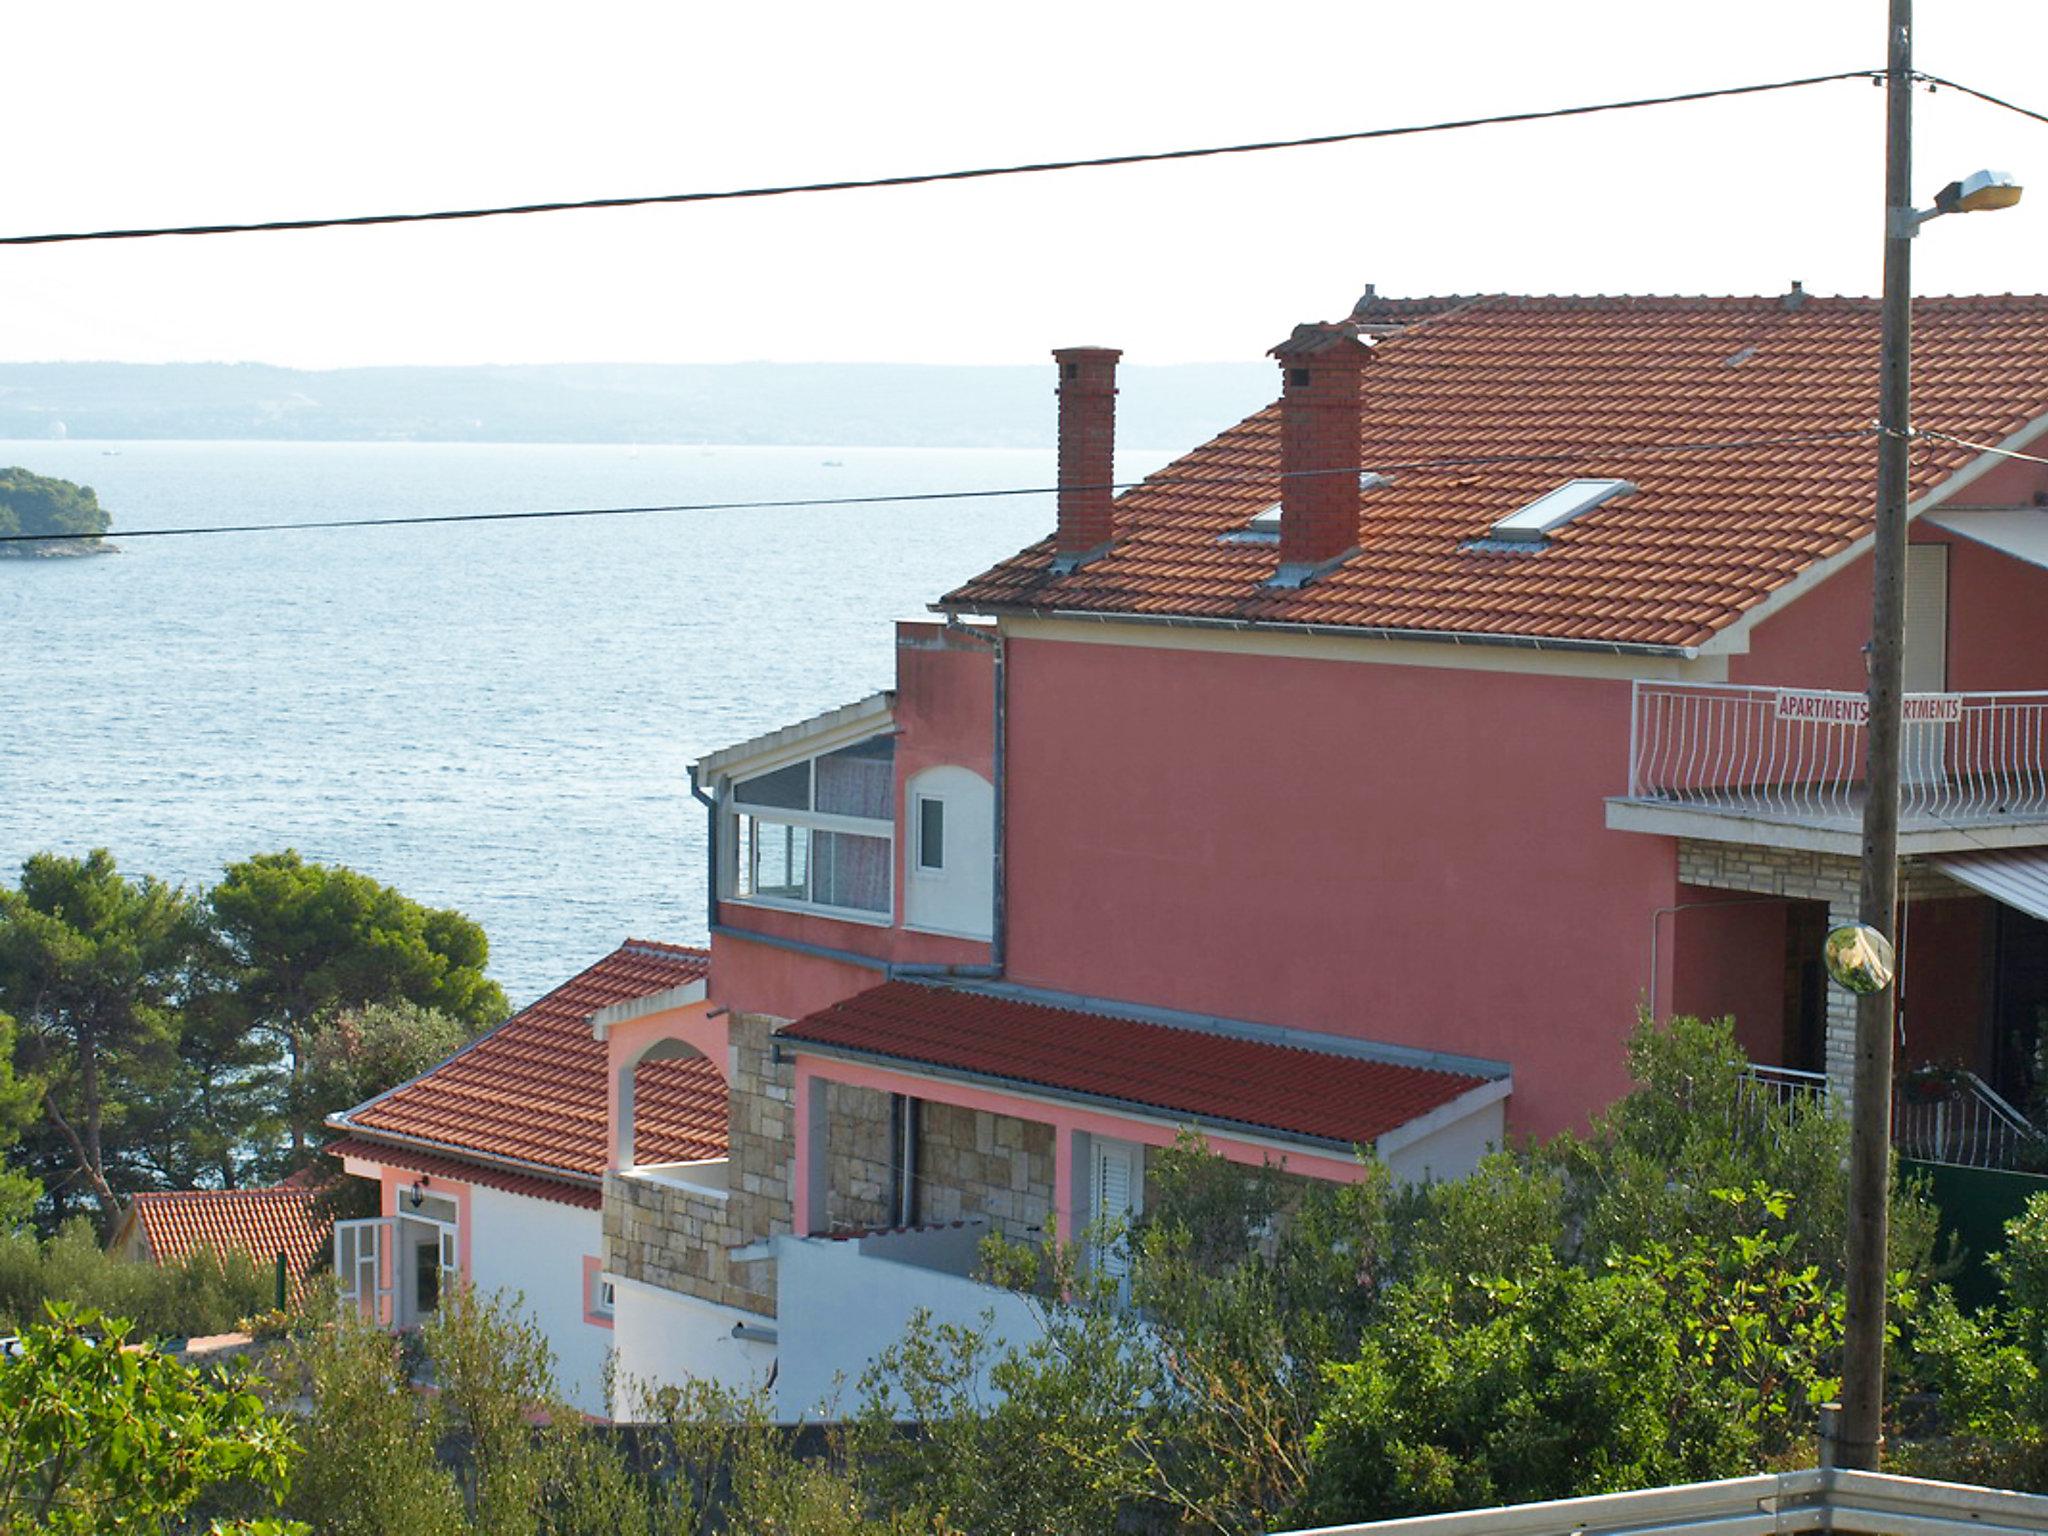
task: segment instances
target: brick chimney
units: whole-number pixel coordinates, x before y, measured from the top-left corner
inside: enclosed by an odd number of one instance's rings
[[[1279,570],[1270,585],[1297,588],[1356,549],[1360,542],[1360,483],[1362,371],[1369,353],[1352,321],[1333,324],[1302,324],[1270,353],[1281,365],[1283,381],[1283,478]]]
[[[1096,347],[1072,347],[1053,351],[1058,368],[1058,525],[1054,569],[1062,573],[1071,571],[1106,552],[1113,537],[1115,373],[1121,350]]]

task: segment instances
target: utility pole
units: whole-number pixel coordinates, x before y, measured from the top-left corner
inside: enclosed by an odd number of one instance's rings
[[[1866,790],[1859,919],[1894,941],[1901,754],[1911,343],[1910,252],[1916,221],[1910,190],[1912,89],[1911,0],[1888,0],[1887,120],[1878,459],[1873,562],[1873,614],[1869,656]],[[1856,1470],[1878,1469],[1882,1430],[1895,996],[1890,985],[1858,998],[1848,1205],[1847,1283],[1842,1412],[1836,1450],[1839,1465]]]

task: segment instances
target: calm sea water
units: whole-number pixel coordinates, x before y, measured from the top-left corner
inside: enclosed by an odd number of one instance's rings
[[[686,790],[692,757],[888,686],[894,673],[890,620],[922,614],[930,598],[1050,529],[1050,499],[1029,499],[135,540],[114,557],[0,562],[0,866],[10,880],[30,852],[111,847],[124,869],[203,886],[234,858],[285,847],[359,869],[426,903],[458,907],[486,926],[494,974],[517,1004],[532,999],[630,934],[686,942],[704,938],[704,813]],[[1050,484],[1049,451],[390,444],[0,442],[0,461],[93,485],[121,528],[962,490]],[[1166,456],[1131,454],[1120,468],[1143,473]]]

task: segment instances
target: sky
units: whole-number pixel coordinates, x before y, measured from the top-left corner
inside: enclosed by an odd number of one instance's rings
[[[1874,293],[1881,259],[1882,91],[1855,80],[1736,100],[1242,157],[909,189],[378,229],[0,249],[0,360],[263,361],[306,367],[439,363],[814,361],[1035,363],[1060,344],[1109,344],[1146,363],[1257,359],[1297,321],[1341,317],[1367,281],[1391,295],[1478,291],[1724,293]],[[9,6],[0,11],[11,142],[0,156],[0,233],[352,214],[737,187],[1292,137],[1881,67],[1886,0],[1431,0],[1427,3],[1068,3],[484,4],[259,3]],[[1916,97],[1916,199],[1983,165],[2040,185],[2016,210],[1933,224],[1915,244],[1918,292],[2038,291],[2048,233],[2048,126],[1944,90]],[[2048,113],[2048,5],[2039,0],[1921,0],[1916,66]]]

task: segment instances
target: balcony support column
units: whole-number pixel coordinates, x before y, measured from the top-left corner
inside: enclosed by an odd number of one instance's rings
[[[1853,1110],[1858,1019],[1858,997],[1841,986],[1830,984],[1826,988],[1825,1053],[1824,1069],[1827,1077],[1830,1106],[1846,1118]],[[1858,922],[1859,902],[1857,891],[1850,890],[1829,898],[1828,923],[1829,930]]]

